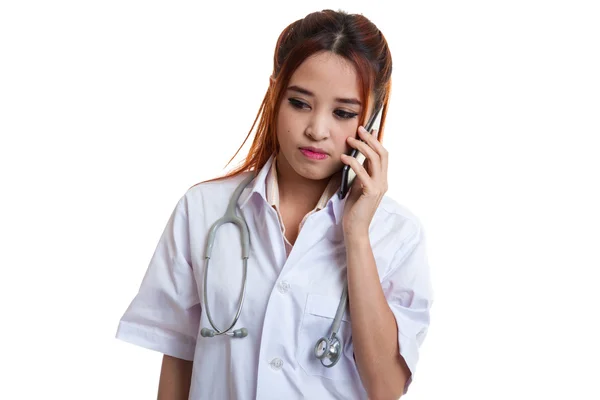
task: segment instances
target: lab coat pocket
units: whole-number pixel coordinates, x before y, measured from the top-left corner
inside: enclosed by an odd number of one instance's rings
[[[329,337],[339,302],[339,297],[328,296],[315,294],[309,294],[307,300],[300,328],[298,341],[297,360],[302,369],[309,375],[318,376],[332,380],[350,380],[359,379],[353,355],[353,348],[351,338],[351,326],[347,308],[343,316],[338,335],[342,343],[342,353],[338,363],[329,368],[323,366],[320,360],[315,356],[314,349],[317,342],[321,337]]]

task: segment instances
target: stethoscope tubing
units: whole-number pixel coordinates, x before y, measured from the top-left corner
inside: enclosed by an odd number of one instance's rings
[[[245,188],[253,179],[255,175],[251,173],[236,189],[229,202],[225,215],[214,223],[209,231],[205,252],[205,262],[203,290],[204,307],[208,320],[214,331],[210,336],[211,337],[215,335],[228,334],[233,328],[237,322],[241,313],[246,294],[247,274],[247,263],[249,256],[249,231],[245,220],[236,214],[236,206],[242,192]],[[241,295],[238,301],[238,307],[233,322],[227,329],[221,330],[216,327],[211,315],[208,300],[208,273],[210,261],[217,231],[221,226],[228,223],[232,223],[238,227],[241,236],[243,268],[242,287]],[[231,335],[234,337],[243,337],[247,335]]]

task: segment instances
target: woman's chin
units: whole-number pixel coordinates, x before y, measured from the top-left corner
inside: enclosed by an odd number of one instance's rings
[[[336,169],[331,167],[321,166],[311,166],[301,165],[294,168],[295,172],[300,176],[306,179],[317,181],[321,181],[329,178],[336,173]]]

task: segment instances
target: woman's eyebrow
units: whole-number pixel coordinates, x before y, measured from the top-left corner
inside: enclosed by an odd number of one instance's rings
[[[287,87],[287,90],[293,91],[309,96],[314,96],[314,93],[313,93],[308,90],[298,86],[294,85]],[[360,106],[361,106],[361,102],[357,99],[353,98],[336,98],[335,101],[338,102],[348,104],[354,104]]]

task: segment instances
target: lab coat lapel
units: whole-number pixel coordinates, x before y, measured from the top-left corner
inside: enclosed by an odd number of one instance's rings
[[[309,260],[311,254],[313,256],[318,246],[324,246],[323,250],[329,252],[336,253],[345,249],[341,221],[341,217],[346,199],[340,200],[336,194],[328,202],[326,208],[308,217],[300,232],[282,272],[287,273],[297,265]],[[319,249],[317,253],[323,253]]]

